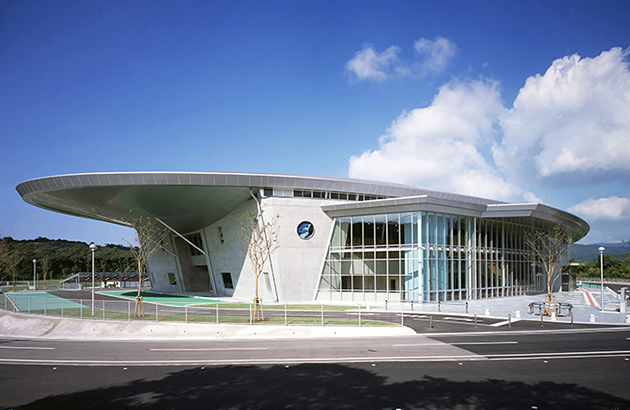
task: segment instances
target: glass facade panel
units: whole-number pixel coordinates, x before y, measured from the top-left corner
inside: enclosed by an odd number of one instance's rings
[[[532,267],[522,237],[527,227],[496,220],[488,220],[472,217],[425,212],[399,213],[339,218],[335,220],[328,253],[321,275],[319,289],[323,295],[338,294],[335,299],[360,301],[383,300],[441,301],[518,295],[533,291],[535,284]]]

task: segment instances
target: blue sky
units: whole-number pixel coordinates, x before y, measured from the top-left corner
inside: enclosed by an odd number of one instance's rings
[[[212,171],[265,172],[354,177],[404,183],[514,202],[541,202],[582,216],[593,228],[582,243],[613,242],[630,239],[630,69],[630,3],[623,1],[320,1],[316,2],[262,1],[50,1],[6,0],[0,3],[0,233],[20,239],[42,236],[100,243],[124,243],[130,235],[125,228],[49,212],[24,203],[14,187],[26,179],[70,173],[117,171]]]

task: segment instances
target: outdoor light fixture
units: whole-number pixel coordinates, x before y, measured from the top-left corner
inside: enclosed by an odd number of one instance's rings
[[[92,315],[94,315],[95,305],[94,298],[95,300],[95,275],[94,258],[94,254],[97,247],[93,242],[89,245],[89,249],[91,250],[92,254],[92,294],[91,292],[92,300]]]
[[[599,257],[600,271],[602,275],[602,284],[601,282],[602,290],[602,313],[604,310],[604,251],[606,250],[603,246],[599,246]]]
[[[34,270],[34,280],[33,289],[35,290],[37,289],[36,278],[36,264],[37,260],[35,259],[33,260]]]

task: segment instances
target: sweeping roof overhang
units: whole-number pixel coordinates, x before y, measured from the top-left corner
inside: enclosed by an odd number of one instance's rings
[[[61,213],[121,224],[130,217],[129,210],[136,216],[152,216],[160,219],[178,231],[184,233],[194,231],[218,221],[252,197],[250,190],[263,188],[288,191],[307,190],[349,193],[392,198],[383,200],[355,202],[324,206],[325,211],[330,206],[346,206],[364,207],[384,201],[402,200],[406,197],[419,197],[424,196],[462,205],[466,208],[480,207],[484,209],[498,206],[503,210],[512,205],[497,201],[404,185],[342,178],[275,174],[242,173],[176,172],[128,172],[124,173],[97,173],[54,176],[29,180],[19,184],[16,189],[26,202],[39,207]],[[560,213],[564,218],[551,218],[561,224],[567,218],[577,224],[577,231],[583,231],[583,237],[588,231],[588,225],[580,219],[563,211],[553,210]]]
[[[549,230],[559,225],[564,229],[574,241],[578,241],[586,235],[590,229],[588,223],[576,216],[561,210],[546,205],[534,203],[517,204],[501,203],[485,204],[454,200],[427,195],[405,197],[359,202],[350,202],[338,204],[331,204],[322,206],[323,211],[331,217],[339,217],[361,215],[369,215],[402,212],[424,211],[448,214],[468,216],[507,222],[542,230]]]

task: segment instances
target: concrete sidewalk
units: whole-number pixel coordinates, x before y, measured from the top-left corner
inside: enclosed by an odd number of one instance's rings
[[[236,339],[272,339],[305,338],[354,337],[386,337],[415,334],[414,330],[399,326],[367,327],[339,326],[279,326],[262,324],[250,325],[210,324],[180,323],[174,322],[108,321],[52,317],[0,311],[0,337],[26,338],[73,339],[108,340],[203,340]]]
[[[529,303],[544,303],[546,294],[537,294],[519,296],[484,299],[469,301],[451,301],[438,303],[434,302],[426,303],[388,303],[388,310],[399,311],[409,311],[413,308],[413,312],[432,313],[442,313],[474,316],[473,315],[507,319],[509,314],[512,319],[533,320],[541,320],[537,314],[530,314]],[[601,298],[601,293],[599,289],[588,288],[569,292],[558,292],[554,294],[556,303],[560,303],[564,306],[571,304],[574,323],[590,323],[619,325],[624,324],[630,325],[630,313],[620,314],[620,295],[607,288],[604,293],[604,310],[600,310]],[[544,317],[545,321],[571,322],[571,316],[565,316],[556,318]],[[589,299],[596,301],[595,306],[589,303]],[[537,306],[532,313],[538,313]],[[563,306],[562,313],[567,313]]]

